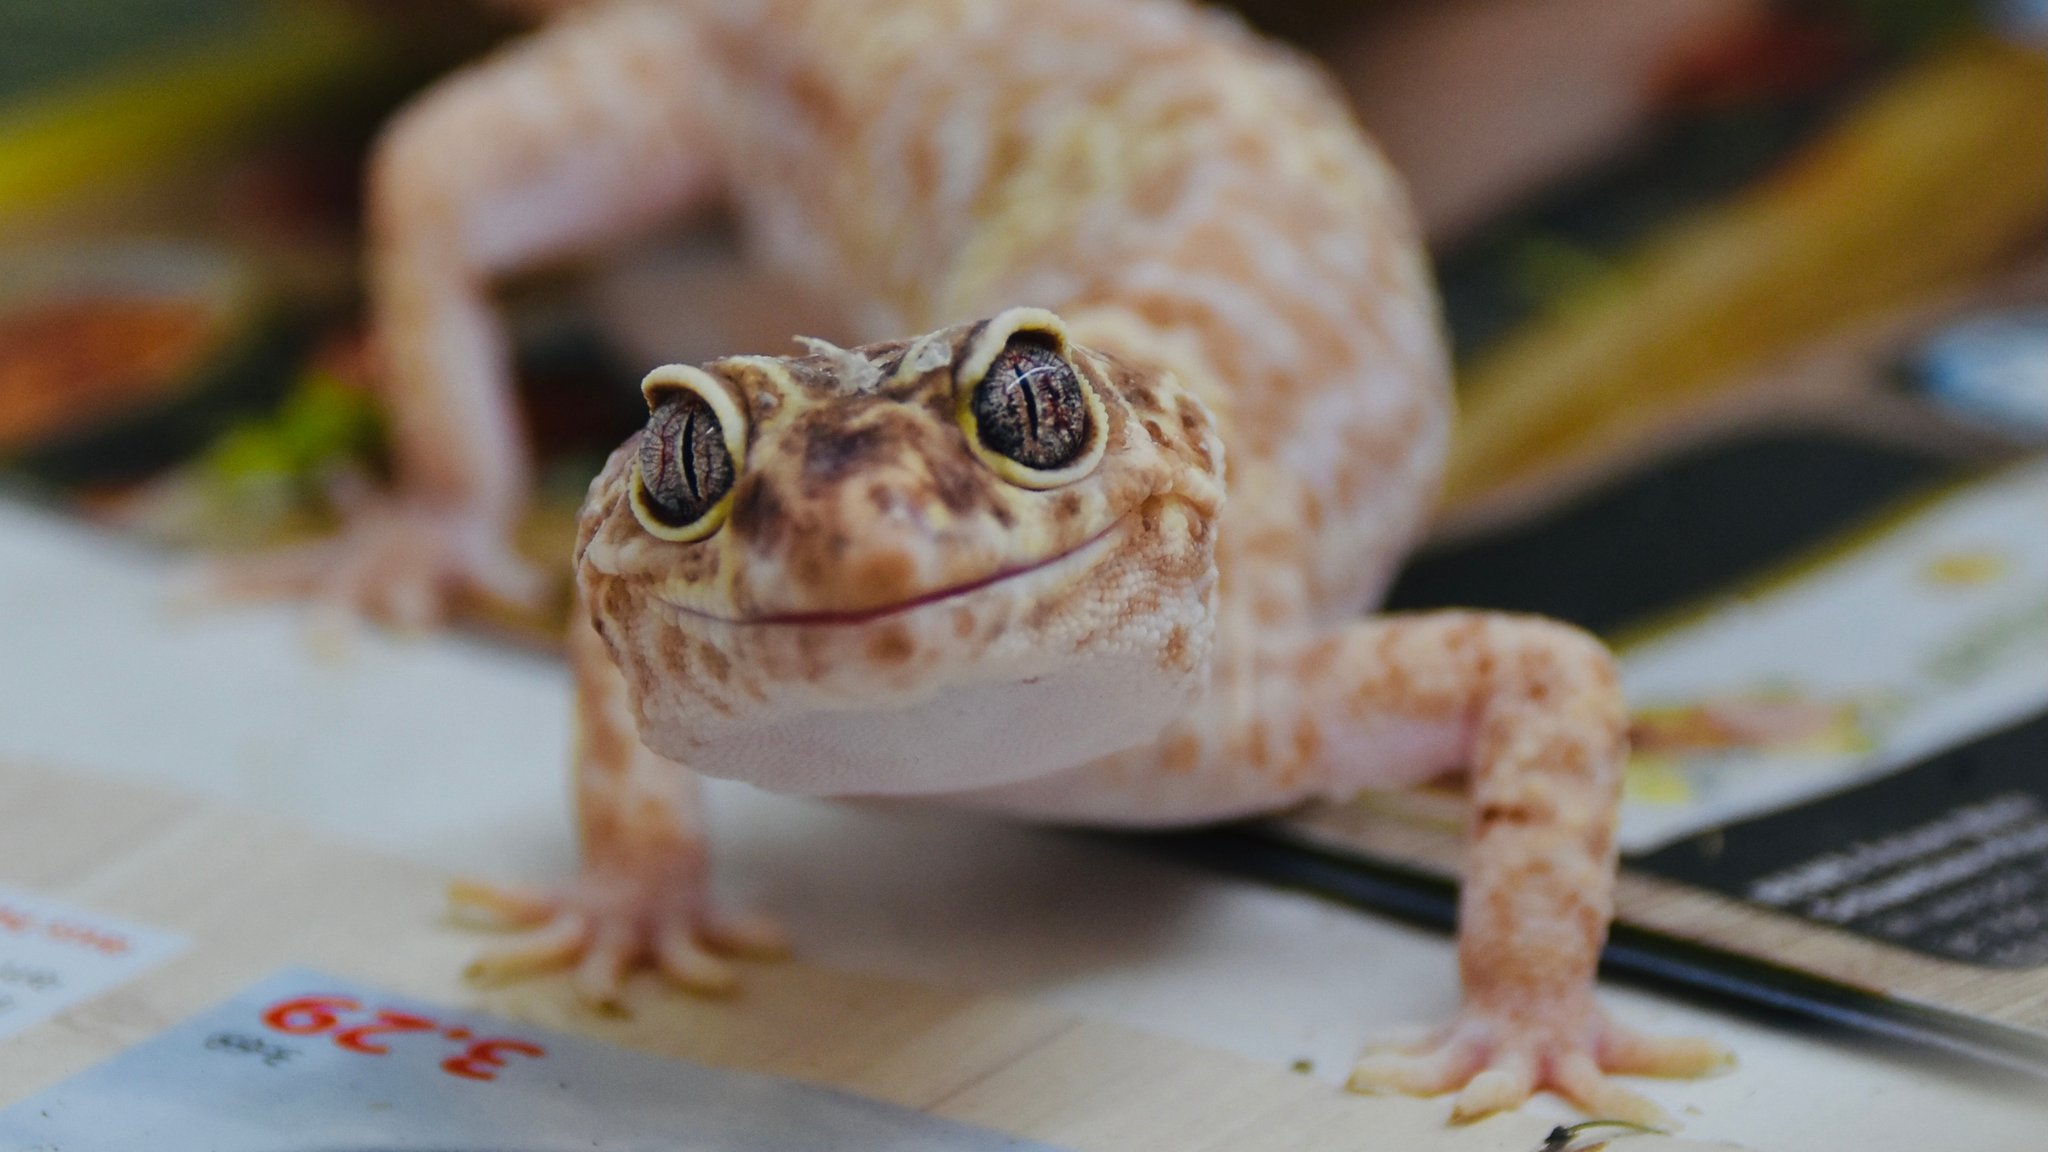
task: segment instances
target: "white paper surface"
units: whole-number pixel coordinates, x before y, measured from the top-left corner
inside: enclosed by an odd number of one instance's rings
[[[115,987],[183,950],[186,941],[175,934],[138,926],[32,894],[0,887],[0,1038],[11,1036],[69,1007]]]
[[[694,1065],[406,998],[314,972],[293,970],[267,979],[229,1001],[0,1114],[0,1148],[172,1152],[850,1152],[873,1149],[906,1152],[1053,1152],[1044,1146],[903,1108],[779,1079]]]
[[[1843,556],[1756,598],[1734,600],[1682,627],[1624,652],[1623,680],[1637,713],[1639,733],[1619,840],[1624,853],[1648,852],[1702,830],[1852,786],[2032,715],[2048,705],[2048,463],[2036,463],[1959,491]],[[1646,712],[1681,742],[1693,732],[1701,745],[1660,755],[1644,736]]]

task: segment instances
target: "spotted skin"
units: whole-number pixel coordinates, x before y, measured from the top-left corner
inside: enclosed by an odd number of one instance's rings
[[[527,485],[490,278],[725,201],[735,208],[756,257],[832,302],[861,345],[663,370],[724,403],[743,455],[717,530],[699,540],[664,539],[633,509],[638,437],[612,456],[583,509],[577,553],[578,796],[585,851],[583,879],[554,895],[468,887],[465,898],[539,933],[480,962],[487,975],[571,963],[588,998],[610,1004],[626,969],[644,961],[695,989],[730,985],[715,951],[772,948],[766,929],[708,906],[692,772],[807,794],[914,797],[1058,821],[1142,827],[1205,822],[1467,770],[1475,800],[1460,929],[1461,1015],[1418,1049],[1367,1055],[1354,1087],[1458,1094],[1455,1116],[1478,1116],[1548,1087],[1601,1114],[1644,1119],[1656,1111],[1608,1073],[1698,1074],[1723,1060],[1713,1044],[1640,1038],[1605,1018],[1591,994],[1610,911],[1624,716],[1611,659],[1591,638],[1546,620],[1468,613],[1362,619],[1419,531],[1443,460],[1450,414],[1446,359],[1424,257],[1398,183],[1317,70],[1223,16],[1167,0],[624,0],[586,5],[427,93],[383,137],[370,189],[374,315],[392,377],[401,499],[343,544],[375,578],[329,591],[385,615],[426,614],[453,588],[514,584],[496,541]],[[959,396],[1020,331],[1051,340],[1100,405],[1100,452],[1050,485],[985,450]]]

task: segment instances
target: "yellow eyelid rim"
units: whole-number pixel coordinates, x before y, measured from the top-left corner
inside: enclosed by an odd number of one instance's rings
[[[740,477],[744,474],[748,424],[745,411],[724,382],[700,368],[684,365],[665,365],[652,370],[642,379],[641,390],[650,413],[675,392],[688,391],[703,399],[720,422],[721,431],[733,465],[735,484],[720,500],[696,520],[682,526],[666,524],[646,503],[645,488],[637,452],[633,461],[629,493],[633,511],[642,528],[656,538],[675,543],[692,543],[709,537],[721,527],[729,515]]]
[[[1021,307],[1008,309],[992,318],[974,338],[955,371],[955,416],[975,455],[1001,478],[1020,487],[1037,490],[1057,488],[1085,477],[1098,465],[1106,449],[1108,434],[1107,410],[1087,372],[1076,361],[1064,322],[1054,313],[1041,308]],[[1036,470],[984,447],[972,409],[972,396],[996,358],[1014,336],[1028,331],[1051,337],[1061,358],[1073,368],[1089,410],[1093,432],[1089,446],[1072,464],[1054,471]]]

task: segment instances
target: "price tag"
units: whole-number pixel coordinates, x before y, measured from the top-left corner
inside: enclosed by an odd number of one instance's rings
[[[450,1010],[312,972],[290,971],[271,978],[222,1005],[0,1114],[0,1148],[28,1150],[146,1148],[154,1152],[384,1152],[391,1149],[643,1152],[794,1152],[886,1149],[904,1152],[1054,1152],[1042,1145],[809,1085],[660,1058],[465,1011]]]
[[[0,1039],[16,1034],[72,1005],[107,991],[183,950],[184,941],[173,934],[137,926],[26,893],[0,887]]]

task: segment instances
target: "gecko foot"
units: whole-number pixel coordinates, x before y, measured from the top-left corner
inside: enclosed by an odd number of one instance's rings
[[[513,551],[497,526],[480,516],[360,495],[343,502],[345,528],[331,539],[253,556],[214,562],[202,575],[204,598],[232,600],[310,598],[330,625],[365,617],[405,631],[423,631],[439,625],[456,595],[475,594],[524,607],[538,606],[546,590],[546,578]]]
[[[1455,1023],[1418,1045],[1375,1048],[1360,1059],[1347,1085],[1354,1091],[1431,1095],[1459,1089],[1451,1118],[1461,1123],[1518,1106],[1538,1090],[1552,1090],[1591,1116],[1659,1127],[1670,1124],[1667,1115],[1649,1099],[1610,1080],[1614,1074],[1686,1079],[1711,1074],[1732,1066],[1733,1056],[1720,1044],[1701,1038],[1665,1038],[1642,1035],[1613,1021],[1596,1008],[1569,1020],[1532,1023],[1466,1010]]]
[[[520,936],[480,954],[467,969],[467,978],[484,983],[505,982],[573,966],[572,982],[579,999],[596,1010],[622,1012],[621,989],[626,974],[638,965],[651,966],[684,991],[707,996],[725,996],[736,990],[739,976],[727,958],[780,959],[788,954],[788,942],[778,925],[760,917],[722,913],[695,885],[625,885],[586,881],[555,893],[470,881],[451,884],[450,900],[458,914],[496,926],[524,930]]]

